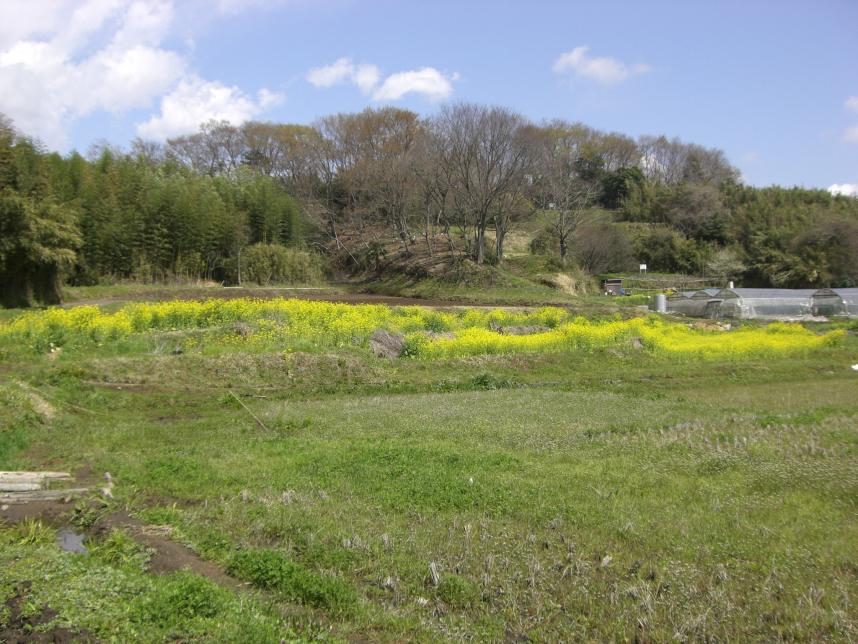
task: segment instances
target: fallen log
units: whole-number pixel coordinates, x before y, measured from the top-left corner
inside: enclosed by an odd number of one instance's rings
[[[0,493],[0,504],[14,504],[27,503],[37,501],[54,501],[77,497],[85,494],[89,492],[89,488],[67,488],[69,489],[28,491],[18,492]]]
[[[50,480],[72,480],[71,475],[67,472],[33,471],[0,471],[0,482],[28,482]]]
[[[10,482],[0,481],[0,492],[17,492],[41,490],[44,485],[40,482]]]

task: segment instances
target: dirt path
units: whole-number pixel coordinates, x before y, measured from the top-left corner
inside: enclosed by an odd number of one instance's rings
[[[230,576],[218,565],[203,559],[188,547],[170,538],[171,530],[169,526],[155,526],[147,525],[124,512],[116,512],[100,520],[97,525],[97,536],[104,535],[114,529],[124,530],[136,541],[154,552],[148,564],[148,571],[154,574],[164,574],[184,570],[189,570],[228,588],[239,589],[247,585]]]

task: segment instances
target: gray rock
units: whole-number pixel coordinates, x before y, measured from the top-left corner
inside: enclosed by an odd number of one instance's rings
[[[370,340],[370,347],[377,356],[387,358],[397,358],[402,354],[405,342],[403,334],[396,334],[378,328],[373,334]]]
[[[538,325],[532,326],[510,326],[501,328],[499,332],[506,335],[528,335],[547,332],[550,331],[549,327]]]

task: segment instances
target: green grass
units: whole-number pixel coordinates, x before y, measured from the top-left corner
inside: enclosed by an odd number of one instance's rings
[[[380,360],[361,347],[252,354],[211,347],[175,354],[155,336],[40,355],[4,344],[0,408],[2,466],[112,472],[116,502],[149,524],[171,526],[173,536],[250,585],[237,592],[186,572],[159,577],[145,571],[147,556],[125,533],[105,534],[86,556],[59,552],[44,529],[33,525],[0,529],[0,588],[7,598],[29,580],[29,604],[55,609],[58,622],[107,639],[182,639],[280,641],[280,637],[386,640],[671,640],[840,640],[858,639],[858,397],[858,377],[848,366],[858,362],[858,340],[851,334],[841,346],[802,356],[724,362],[674,361],[628,347],[553,355],[479,356],[446,361]],[[33,391],[57,410],[50,419],[34,410]],[[227,391],[234,391],[268,429],[263,429]]]
[[[45,605],[57,613],[39,628],[63,627],[75,632],[83,631],[106,641],[160,642],[170,640],[232,642],[239,641],[274,642],[297,637],[276,606],[265,598],[237,595],[193,573],[183,572],[157,576],[128,568],[112,566],[95,557],[65,553],[52,543],[20,543],[14,530],[0,527],[0,600],[4,601],[24,593],[24,612],[36,615]],[[0,612],[0,627],[4,618]]]

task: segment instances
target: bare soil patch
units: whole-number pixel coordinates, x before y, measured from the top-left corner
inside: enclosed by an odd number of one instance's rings
[[[227,575],[223,569],[211,562],[203,559],[188,547],[169,538],[170,532],[169,526],[149,526],[124,512],[116,512],[100,520],[96,527],[96,536],[105,534],[114,529],[121,529],[127,532],[140,544],[154,551],[148,566],[150,573],[163,574],[184,570],[188,570],[205,577],[223,586],[234,589],[244,587],[243,583]]]

